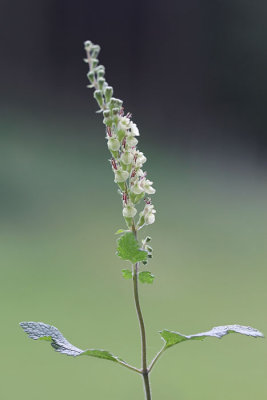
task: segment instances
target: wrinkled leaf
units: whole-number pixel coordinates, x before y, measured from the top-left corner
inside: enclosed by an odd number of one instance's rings
[[[123,268],[122,273],[124,279],[132,279],[132,271],[128,269],[124,269]]]
[[[139,249],[139,245],[132,232],[128,232],[121,236],[118,240],[117,255],[124,260],[130,261],[133,264],[140,261],[145,261],[147,258],[147,252]]]
[[[155,277],[151,272],[147,271],[143,271],[138,274],[139,280],[141,283],[145,283],[152,284],[154,280]]]
[[[21,322],[20,325],[30,338],[36,340],[46,340],[51,342],[51,345],[56,351],[67,355],[76,357],[77,356],[86,355],[109,360],[117,362],[117,358],[107,351],[103,350],[91,349],[85,351],[78,348],[69,343],[57,328],[41,322]]]
[[[237,333],[249,336],[255,337],[265,337],[262,333],[256,329],[248,326],[232,325],[225,326],[220,326],[212,328],[210,331],[205,332],[192,335],[184,335],[177,332],[172,331],[164,330],[160,332],[161,336],[165,342],[165,348],[167,348],[184,341],[191,340],[202,340],[208,337],[212,337],[221,338],[229,333]]]

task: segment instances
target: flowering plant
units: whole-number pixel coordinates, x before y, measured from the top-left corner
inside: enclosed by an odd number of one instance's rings
[[[139,130],[137,126],[133,121],[130,113],[125,114],[122,100],[113,97],[113,88],[105,81],[105,67],[99,64],[98,56],[100,47],[87,40],[84,45],[86,53],[85,61],[88,65],[89,71],[87,75],[90,83],[88,87],[94,89],[94,95],[99,107],[98,112],[103,114],[103,120],[106,130],[107,145],[111,155],[110,163],[114,174],[114,181],[118,186],[122,204],[122,213],[127,227],[116,232],[121,236],[117,241],[117,255],[122,259],[131,262],[132,269],[126,269],[122,270],[124,278],[132,279],[135,305],[140,328],[141,344],[141,368],[134,367],[106,350],[92,349],[82,350],[69,343],[56,327],[40,322],[20,322],[21,326],[31,339],[45,339],[51,342],[52,347],[58,352],[72,356],[80,356],[85,355],[112,361],[139,374],[143,378],[145,396],[146,400],[151,400],[150,374],[154,366],[162,354],[169,348],[184,341],[197,340],[202,340],[208,337],[220,338],[229,333],[237,333],[254,337],[263,337],[262,333],[256,329],[246,326],[234,325],[218,326],[208,331],[191,335],[185,335],[175,331],[163,330],[159,333],[164,342],[163,346],[149,364],[147,360],[147,343],[145,326],[139,299],[139,283],[153,283],[154,275],[147,270],[141,270],[141,265],[147,265],[148,261],[152,256],[152,249],[149,244],[151,237],[142,238],[141,245],[138,240],[138,236],[143,227],[154,223],[156,211],[149,196],[154,195],[156,191],[153,186],[153,182],[147,178],[147,173],[143,170],[143,166],[147,160],[143,153],[137,149]],[[144,204],[139,211],[140,204]]]

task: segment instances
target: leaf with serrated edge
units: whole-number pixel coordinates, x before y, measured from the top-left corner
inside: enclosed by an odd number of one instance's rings
[[[127,280],[132,279],[132,271],[128,269],[124,269],[123,268],[122,273],[123,278]]]
[[[130,261],[133,264],[137,262],[144,261],[147,259],[147,252],[139,249],[139,245],[132,232],[128,232],[121,236],[118,240],[117,255],[124,260]]]
[[[220,326],[212,328],[210,331],[200,333],[192,335],[184,335],[178,332],[168,331],[169,330],[164,330],[160,332],[161,336],[165,342],[165,348],[167,348],[184,341],[191,340],[202,340],[208,337],[212,337],[221,338],[229,333],[237,333],[249,336],[255,337],[265,337],[262,333],[256,329],[248,326],[232,325],[227,325],[225,326]]]
[[[30,338],[36,340],[47,340],[51,342],[51,345],[56,351],[67,355],[76,357],[77,356],[86,355],[117,362],[118,360],[117,358],[107,351],[103,350],[91,349],[85,351],[78,348],[69,343],[57,328],[41,322],[21,322],[20,325]]]
[[[142,283],[152,284],[154,280],[155,277],[151,272],[147,271],[143,271],[138,274],[139,280]]]

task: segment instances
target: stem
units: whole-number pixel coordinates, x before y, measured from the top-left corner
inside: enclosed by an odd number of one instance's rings
[[[148,372],[150,373],[153,367],[159,358],[165,350],[166,349],[165,344],[162,348],[156,355],[152,361],[149,367],[148,368]]]
[[[144,383],[144,387],[146,396],[146,400],[151,400],[151,395],[149,379],[149,372],[147,368],[147,356],[146,351],[147,353],[146,344],[146,337],[144,321],[140,305],[138,289],[138,271],[139,263],[136,263],[133,267],[133,281],[134,297],[136,309],[137,314],[140,328],[141,340],[141,345],[142,353],[141,351],[142,361],[142,374]]]
[[[117,362],[121,365],[140,374],[142,374],[142,371],[139,369],[119,359],[117,359]]]

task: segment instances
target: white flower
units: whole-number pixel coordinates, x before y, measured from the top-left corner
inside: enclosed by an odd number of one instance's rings
[[[153,213],[149,213],[151,214],[148,214],[144,217],[145,221],[145,222],[147,225],[152,224],[155,222],[155,215]]]
[[[145,172],[141,169],[139,167],[136,171],[136,175],[140,177],[141,177],[145,176]]]
[[[135,216],[137,212],[136,208],[130,203],[128,204],[126,204],[123,209],[123,213],[122,211],[124,217],[131,218]]]
[[[115,173],[115,177],[114,182],[118,183],[123,182],[125,182],[128,178],[129,177],[129,173],[126,171],[119,169],[120,170],[115,170],[114,173]]]
[[[118,124],[118,130],[122,130],[126,132],[129,127],[130,123],[130,119],[124,116],[125,117],[121,117]]]
[[[131,187],[131,191],[135,194],[137,195],[143,193],[144,191],[144,190],[141,186],[139,180],[136,180],[134,184]]]
[[[136,154],[136,159],[135,163],[136,167],[142,167],[142,166],[147,160],[143,153],[139,151],[137,151]]]
[[[110,151],[118,151],[120,147],[120,143],[118,139],[114,137],[110,137],[108,140],[107,144]]]
[[[141,181],[141,185],[144,191],[148,194],[153,194],[157,191],[152,187],[153,182],[149,180],[144,179]]]
[[[126,142],[127,146],[131,147],[135,147],[137,145],[138,141],[134,136],[127,136],[126,138]]]
[[[143,213],[145,224],[150,225],[148,224],[153,224],[155,221],[155,216],[156,210],[154,209],[154,205],[150,204],[146,204],[145,209],[144,207]]]
[[[135,123],[131,122],[130,123],[130,135],[133,136],[137,136],[141,135],[139,134],[139,130],[136,125]]]
[[[128,165],[132,163],[133,161],[134,156],[132,152],[128,151],[125,151],[121,156],[121,160],[124,164]]]

